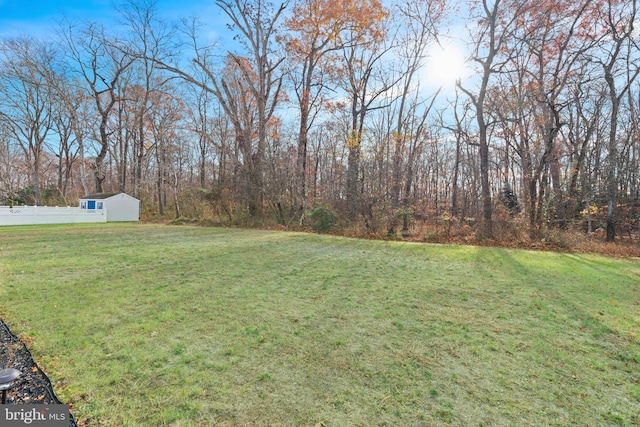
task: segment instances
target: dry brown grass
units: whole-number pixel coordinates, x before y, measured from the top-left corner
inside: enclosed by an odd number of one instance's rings
[[[527,219],[523,216],[511,217],[505,210],[497,208],[494,214],[494,237],[490,239],[482,239],[479,232],[481,225],[473,218],[451,218],[441,215],[433,215],[425,221],[414,222],[408,233],[389,235],[384,231],[372,232],[357,224],[334,229],[330,234],[359,238],[449,244],[500,247],[563,252],[600,254],[610,256],[632,258],[640,258],[640,235],[637,233],[629,235],[620,233],[614,243],[606,242],[604,230],[599,229],[591,233],[586,233],[582,224],[576,224],[571,228],[564,230],[549,227],[531,231]]]

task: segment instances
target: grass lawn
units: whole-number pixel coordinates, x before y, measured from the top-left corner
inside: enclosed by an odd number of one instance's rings
[[[587,255],[535,252],[496,248],[447,246],[359,240],[297,233],[136,224],[69,225],[65,226],[0,227],[0,315],[29,345],[37,362],[49,375],[59,396],[87,426],[389,426],[640,425],[640,261]]]

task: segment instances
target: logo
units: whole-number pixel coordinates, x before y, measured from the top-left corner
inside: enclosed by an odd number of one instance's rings
[[[3,405],[0,408],[0,427],[15,427],[19,426],[46,427],[68,427],[69,423],[69,409],[67,405],[57,405]]]

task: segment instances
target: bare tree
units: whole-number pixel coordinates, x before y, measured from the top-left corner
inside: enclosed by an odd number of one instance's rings
[[[197,25],[193,23],[187,27],[187,33],[190,39],[195,55],[192,61],[198,72],[192,72],[168,61],[156,59],[162,68],[214,94],[226,114],[232,122],[236,133],[236,139],[245,150],[243,158],[246,181],[246,198],[250,217],[262,215],[263,195],[263,166],[269,122],[279,102],[282,85],[282,77],[277,70],[284,58],[280,57],[274,58],[274,44],[278,22],[288,3],[282,3],[275,7],[271,2],[261,0],[254,2],[243,0],[219,0],[215,2],[232,22],[228,26],[239,33],[239,41],[247,52],[246,56],[230,52],[227,54],[226,71],[220,77],[220,68],[216,66],[211,54],[211,46],[201,46],[197,36]],[[246,107],[252,103],[255,114],[255,124],[252,120],[246,121]],[[238,89],[242,94],[242,99],[235,98]],[[199,78],[199,74],[203,74],[207,79]],[[257,137],[254,150],[254,133]],[[245,102],[243,107],[238,101]]]
[[[345,44],[341,51],[344,71],[341,86],[347,95],[349,110],[350,122],[347,130],[346,139],[348,151],[346,190],[347,216],[353,221],[361,203],[361,195],[359,179],[360,157],[365,138],[365,119],[370,111],[386,107],[385,103],[379,105],[379,101],[396,82],[393,77],[387,73],[381,61],[390,50],[390,46],[382,43],[386,32],[382,22],[375,32],[367,36],[362,34],[346,31],[343,37]]]
[[[197,140],[199,185],[202,189],[208,188],[207,181],[207,163],[214,148],[213,137],[214,125],[213,121],[214,117],[214,108],[215,100],[212,94],[198,86],[193,85],[189,85],[186,89],[187,94],[186,105],[189,117],[189,126],[191,130],[196,136]]]
[[[587,63],[582,65],[584,69],[576,74],[576,80],[570,84],[570,102],[567,107],[567,135],[566,142],[568,154],[568,211],[574,217],[579,202],[586,204],[586,212],[590,214],[591,197],[590,180],[594,178],[586,169],[590,151],[593,150],[598,131],[598,127],[602,125],[603,110],[606,99],[605,90],[599,85],[594,84],[586,68]],[[591,232],[590,225],[590,221],[588,232]]]
[[[0,45],[0,118],[11,136],[19,145],[29,165],[29,178],[35,204],[41,205],[43,201],[41,193],[41,169],[46,147],[47,139],[53,128],[52,109],[53,100],[50,82],[52,78],[53,70],[52,66],[54,53],[46,44],[30,38],[24,37],[14,39],[4,40]]]
[[[141,189],[143,162],[151,145],[147,140],[149,123],[149,109],[152,108],[151,100],[156,92],[161,91],[168,78],[163,74],[157,62],[173,55],[172,47],[173,39],[176,35],[172,27],[160,19],[157,12],[157,0],[128,0],[119,10],[119,14],[124,24],[129,31],[125,40],[116,46],[125,54],[137,59],[130,66],[132,72],[131,81],[125,83],[131,90],[133,97],[127,104],[127,108],[132,114],[133,126],[130,130],[133,159],[132,184],[133,194],[137,197],[141,197]],[[123,176],[121,186],[126,182]],[[126,173],[125,167],[122,173]]]
[[[616,232],[615,206],[618,194],[618,167],[619,159],[618,136],[619,117],[622,101],[640,73],[640,60],[638,56],[640,52],[640,40],[635,29],[635,24],[638,14],[638,0],[624,1],[608,0],[602,13],[602,17],[605,33],[602,39],[602,53],[593,57],[593,61],[601,65],[608,90],[611,114],[608,145],[607,202],[608,206],[607,215],[606,239],[611,242],[615,240]]]
[[[109,126],[109,121],[120,96],[117,92],[119,81],[124,77],[125,73],[135,60],[135,56],[120,49],[118,39],[107,35],[104,27],[95,23],[89,23],[79,28],[71,24],[61,28],[62,39],[69,62],[69,67],[73,72],[77,73],[84,82],[84,92],[93,99],[98,131],[94,138],[98,144],[98,152],[93,165],[96,192],[104,192],[103,183],[106,177],[104,162],[110,146],[113,130]]]
[[[525,73],[525,83],[529,92],[528,96],[536,103],[535,113],[545,149],[545,154],[541,162],[544,166],[548,163],[554,195],[555,217],[560,228],[566,228],[566,216],[560,166],[561,149],[556,140],[565,124],[562,114],[571,98],[565,97],[565,90],[569,81],[575,77],[577,63],[593,46],[592,38],[587,34],[585,29],[592,20],[592,0],[572,1],[564,1],[554,0],[541,2],[533,9],[525,10],[521,19],[521,23],[515,32],[514,37],[524,48],[521,54],[531,57],[530,66],[521,68]]]
[[[480,85],[475,92],[462,86],[459,82],[458,87],[469,97],[476,111],[481,177],[481,193],[483,209],[483,237],[488,238],[493,238],[491,189],[489,179],[489,148],[487,116],[485,112],[485,101],[491,77],[500,70],[504,63],[499,56],[507,39],[508,32],[515,19],[515,14],[503,21],[508,4],[502,0],[496,0],[492,3],[487,0],[483,0],[481,6],[481,12],[478,18],[479,22],[478,28],[471,28],[472,34],[473,49],[472,60],[480,65]]]
[[[403,169],[403,161],[409,153],[414,152],[407,145],[410,139],[414,139],[410,145],[416,146],[415,139],[419,138],[419,132],[409,126],[415,120],[416,110],[423,105],[423,101],[416,99],[420,86],[416,81],[420,70],[425,64],[429,45],[438,41],[438,25],[443,18],[446,8],[446,2],[438,0],[428,0],[412,1],[408,0],[397,5],[398,24],[401,28],[399,32],[398,55],[401,60],[401,67],[400,92],[396,103],[395,126],[392,136],[394,150],[393,157],[392,186],[392,203],[395,210],[401,205],[401,190],[405,181],[405,191],[402,200],[403,207],[408,210],[408,199],[409,195],[406,190],[411,188],[412,177],[409,173],[411,169],[410,163]],[[403,228],[406,231],[407,215],[404,215]],[[432,98],[434,102],[437,95]]]
[[[380,1],[374,0],[344,1],[312,0],[297,1],[290,16],[284,24],[289,32],[282,40],[289,55],[290,70],[288,74],[293,84],[299,110],[299,122],[297,147],[295,205],[295,213],[302,224],[306,202],[306,184],[307,154],[309,133],[321,108],[328,103],[324,95],[327,88],[332,89],[343,70],[339,63],[337,51],[348,47],[354,40],[353,36],[364,38],[376,37],[380,40],[380,22],[386,17]],[[350,32],[352,37],[347,41],[343,36]]]
[[[0,120],[0,203],[12,205],[14,195],[19,188],[20,174],[18,173],[19,157],[16,153],[16,148],[12,141],[12,137],[9,128],[4,120]]]
[[[262,214],[262,177],[268,131],[267,127],[279,101],[282,84],[282,76],[277,71],[284,58],[274,58],[273,51],[277,25],[288,3],[281,3],[276,6],[265,0],[252,1],[240,0],[217,0],[216,3],[231,20],[231,28],[242,36],[240,40],[248,54],[247,58],[230,52],[229,57],[241,74],[244,87],[249,90],[256,103],[256,121],[257,145],[256,150],[250,161],[251,169],[250,194],[252,194],[250,202],[250,214],[255,216]],[[231,112],[232,99],[223,95],[225,82],[221,80],[222,92],[219,86],[213,94],[218,94],[218,99],[227,113]],[[218,86],[217,80],[213,79],[214,86]]]

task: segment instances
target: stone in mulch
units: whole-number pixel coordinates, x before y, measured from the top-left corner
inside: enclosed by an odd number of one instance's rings
[[[6,404],[10,405],[15,404],[60,404],[62,403],[54,393],[50,380],[34,361],[30,352],[27,348],[10,330],[3,320],[0,318],[0,369],[11,368],[18,369],[23,374],[17,379],[14,387],[6,392]],[[78,427],[72,414],[69,423],[69,427]]]

